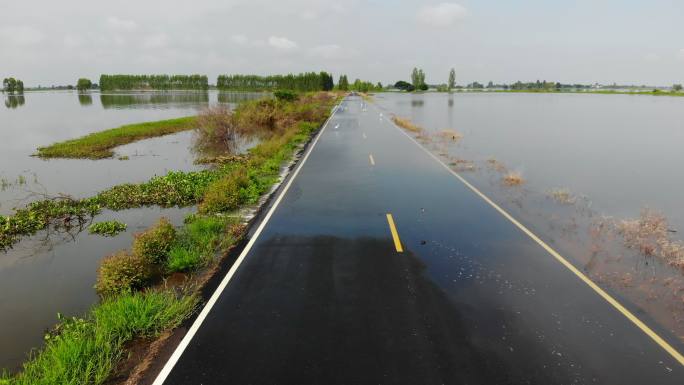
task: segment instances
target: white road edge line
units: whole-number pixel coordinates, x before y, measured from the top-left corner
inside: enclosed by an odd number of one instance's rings
[[[212,295],[178,346],[154,381],[152,385],[162,385],[169,375],[196,333],[241,264],[266,225],[308,158],[320,138],[342,102],[344,98],[339,104],[334,107],[329,118],[324,124],[289,180],[269,210],[252,237]]]

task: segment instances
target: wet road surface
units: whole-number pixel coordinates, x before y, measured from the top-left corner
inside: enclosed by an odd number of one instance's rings
[[[159,377],[156,384],[676,384],[684,384],[684,366],[608,302],[434,160],[373,107],[362,108],[363,100],[350,96],[334,114],[313,149],[225,288],[215,295],[213,306],[197,319],[194,328]],[[680,352],[681,348],[670,335],[648,325]],[[400,245],[395,244],[386,214],[391,213]],[[639,311],[623,303],[629,310],[643,318]]]

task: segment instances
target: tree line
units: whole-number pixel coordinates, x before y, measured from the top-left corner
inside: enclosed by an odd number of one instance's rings
[[[204,90],[208,89],[208,79],[206,75],[192,74],[194,75],[129,75],[119,74],[113,75],[101,74],[99,83],[100,89],[104,91],[109,90],[140,90],[149,89],[156,90],[189,89]]]
[[[24,89],[24,85],[22,81],[11,77],[9,78],[4,78],[3,81],[3,91],[8,93],[10,94],[14,94],[15,92],[20,94],[23,93]]]
[[[259,91],[287,90],[304,91],[317,91],[322,90],[327,91],[333,89],[334,83],[332,75],[326,72],[314,73],[316,72],[308,72],[307,73],[280,75],[270,75],[266,76],[254,75],[219,75],[216,84],[217,88],[222,90]]]

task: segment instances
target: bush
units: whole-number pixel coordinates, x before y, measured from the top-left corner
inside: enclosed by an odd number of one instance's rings
[[[199,207],[199,211],[204,214],[226,212],[238,208],[240,204],[246,201],[244,194],[244,190],[249,186],[250,182],[247,173],[244,169],[239,169],[234,171],[210,185],[205,193],[204,198]]]
[[[215,154],[233,151],[232,145],[234,141],[238,128],[228,107],[220,105],[205,109],[198,115],[198,128],[196,132],[194,145],[197,150],[204,154]]]
[[[95,286],[98,293],[103,296],[108,296],[141,288],[151,279],[152,274],[152,270],[149,262],[140,256],[131,254],[126,251],[122,251],[104,259],[101,263],[98,273],[97,282]]]
[[[144,259],[150,264],[161,264],[165,261],[172,246],[176,238],[176,231],[173,225],[165,218],[161,218],[155,225],[141,233],[135,235],[133,243],[133,253],[138,256]]]
[[[273,93],[276,98],[276,99],[284,101],[294,101],[298,99],[298,95],[296,92],[289,90],[277,90],[273,92]]]

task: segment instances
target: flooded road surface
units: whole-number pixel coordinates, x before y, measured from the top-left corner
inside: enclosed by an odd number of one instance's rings
[[[482,161],[493,157],[525,178],[528,189],[542,192],[552,188],[566,188],[575,194],[586,196],[607,215],[629,218],[637,217],[644,206],[665,212],[673,228],[684,233],[684,180],[681,176],[684,163],[684,97],[650,97],[622,95],[509,93],[436,93],[414,94],[382,93],[374,97],[377,104],[390,113],[407,118],[430,132],[451,128],[463,135],[454,152],[465,160]]]
[[[681,384],[684,380],[684,360],[678,339],[649,321],[641,329],[625,316],[629,311],[640,315],[628,301],[620,311],[436,161],[374,107],[364,108],[360,98],[349,98],[335,114],[272,212],[262,231],[258,231],[226,282],[216,293],[155,384],[289,383],[514,384]],[[658,343],[643,331],[650,327],[668,343]]]
[[[684,155],[680,148],[684,140],[684,99],[622,95],[495,93],[436,93],[414,94],[383,93],[375,96],[376,104],[387,114],[407,118],[425,130],[421,134],[411,134],[434,154],[489,196],[569,258],[594,280],[634,303],[641,311],[684,342],[684,276],[682,268],[670,265],[671,261],[684,260],[684,179],[680,178]],[[651,213],[636,243],[628,249],[622,229],[643,213]],[[509,173],[517,173],[524,179],[520,186],[508,186],[502,178]],[[649,228],[660,221],[665,239],[657,237]],[[456,133],[460,137],[445,137],[444,132]]]
[[[74,197],[87,197],[116,184],[145,181],[155,175],[162,175],[171,170],[194,170],[204,166],[194,165],[191,131],[140,141],[116,148],[116,153],[121,156],[128,156],[128,160],[108,159],[98,160],[58,159],[44,160],[31,156],[37,147],[125,124],[193,115],[203,108],[218,103],[232,105],[261,95],[211,92],[186,92],[106,94],[95,93],[82,95],[73,92],[31,92],[24,95],[21,104],[12,102],[5,108],[0,106],[0,215],[10,215],[13,207],[24,207],[29,201],[65,193]],[[177,225],[193,208],[177,209],[142,208],[117,212],[104,211],[93,220],[100,221],[115,219],[127,224],[129,230],[112,238],[88,234],[86,223],[81,233],[76,228],[70,233],[61,234],[45,231],[24,238],[11,249],[0,254],[0,367],[15,370],[26,358],[30,350],[41,346],[44,331],[56,324],[58,311],[66,316],[80,316],[97,301],[94,285],[99,264],[102,258],[118,250],[130,247],[133,233],[144,229],[164,215]]]

